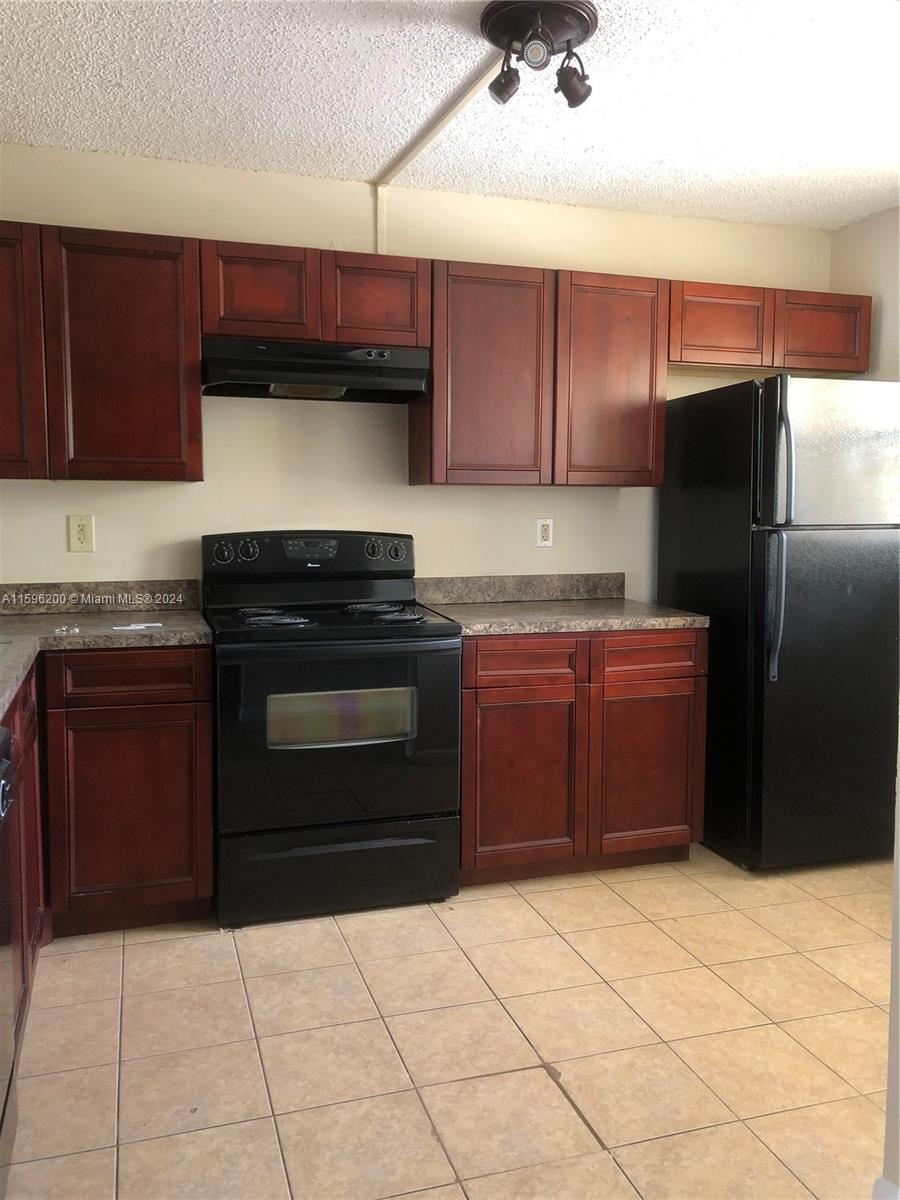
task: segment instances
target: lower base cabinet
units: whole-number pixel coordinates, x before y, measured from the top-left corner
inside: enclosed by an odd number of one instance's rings
[[[17,1040],[22,1030],[43,931],[44,913],[44,894],[41,802],[37,729],[36,677],[33,669],[25,679],[8,711],[0,716],[0,724],[12,731],[12,763],[14,782],[14,799],[7,816],[6,841],[9,847],[8,914],[3,913],[5,946],[0,971],[3,1004],[12,1003]]]
[[[47,735],[50,888],[55,925],[69,929],[79,916],[93,928],[111,927],[122,914],[202,899],[212,896],[212,748],[209,650],[77,652],[47,657],[48,695],[62,700],[64,706],[47,711]],[[141,703],[127,704],[128,692]]]
[[[522,686],[463,692],[463,850],[464,866],[497,866],[566,859],[585,853],[585,819],[586,775],[582,748],[587,720],[587,687]]]
[[[700,629],[633,634],[593,634],[565,639],[555,635],[465,639],[464,652],[462,779],[463,871],[469,875],[482,871],[511,877],[523,868],[568,862],[573,869],[609,862],[625,866],[629,860],[684,847],[702,837],[706,691],[706,633]]]
[[[589,854],[610,854],[688,844],[702,835],[702,792],[698,792],[698,774],[702,780],[705,739],[706,679],[701,677],[590,686]]]

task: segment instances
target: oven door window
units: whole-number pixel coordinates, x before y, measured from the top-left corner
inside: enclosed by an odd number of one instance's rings
[[[269,694],[266,701],[266,745],[272,750],[318,749],[342,746],[361,746],[414,740],[417,730],[417,692],[415,687],[386,687],[381,688],[303,693]]]

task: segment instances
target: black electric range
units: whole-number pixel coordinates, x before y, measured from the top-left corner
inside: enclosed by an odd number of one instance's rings
[[[459,625],[415,601],[413,537],[351,531],[266,531],[205,536],[202,540],[204,613],[213,630],[216,666],[217,777],[216,782],[217,888],[219,918],[226,925],[444,898],[458,891],[459,839],[459,724],[461,639]]]

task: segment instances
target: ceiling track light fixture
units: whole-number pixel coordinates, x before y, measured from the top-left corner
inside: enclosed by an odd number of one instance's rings
[[[598,21],[596,8],[592,0],[544,0],[540,3],[517,0],[495,0],[482,11],[480,25],[482,35],[505,53],[501,70],[488,87],[492,98],[500,104],[506,104],[518,90],[520,83],[519,71],[512,64],[513,56],[534,71],[545,70],[555,55],[564,54],[563,60],[556,74],[557,84],[555,91],[561,94],[571,108],[578,107],[588,99],[592,91],[582,60],[574,50],[596,33]]]

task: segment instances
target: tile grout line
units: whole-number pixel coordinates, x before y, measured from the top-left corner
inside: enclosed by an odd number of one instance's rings
[[[120,950],[121,957],[120,968],[120,985],[118,1003],[119,1018],[118,1023],[117,1040],[116,1089],[116,1111],[114,1137],[115,1146],[114,1151],[114,1196],[118,1200],[120,1185],[120,1137],[122,1094],[122,1058],[124,1015],[125,963],[124,938]]]
[[[462,1179],[436,1124],[407,1063],[403,1056],[394,1036],[361,968],[361,964],[354,958],[354,964],[365,988],[398,1058],[406,1073],[411,1085],[410,1089],[415,1095],[429,1123],[433,1135],[454,1175],[454,1181],[465,1191]],[[451,1186],[449,1185],[433,1185],[437,1186]],[[423,1189],[409,1189],[414,1191]]]
[[[256,1023],[246,986],[238,941],[232,929],[231,936],[238,967],[241,990],[246,1007],[254,1042],[270,1110],[270,1117],[275,1133],[280,1158],[289,1198],[293,1199],[294,1193],[293,1186],[284,1151],[284,1147],[272,1100],[270,1086],[261,1051]]]

